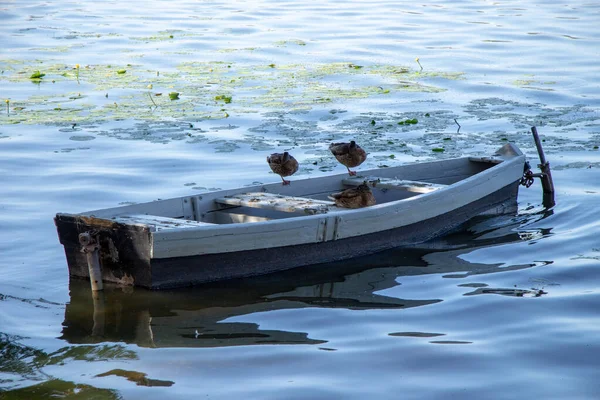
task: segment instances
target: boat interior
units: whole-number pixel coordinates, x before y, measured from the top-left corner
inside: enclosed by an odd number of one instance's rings
[[[295,217],[306,215],[323,214],[348,210],[336,206],[329,196],[333,193],[357,186],[366,181],[371,188],[378,204],[411,198],[438,190],[488,169],[502,162],[502,157],[465,157],[457,159],[438,161],[358,172],[358,176],[335,176],[292,181],[290,186],[283,186],[279,183],[262,185],[242,189],[228,190],[178,198],[90,212],[85,214],[127,224],[144,225],[155,231],[198,227],[206,225],[248,223]]]

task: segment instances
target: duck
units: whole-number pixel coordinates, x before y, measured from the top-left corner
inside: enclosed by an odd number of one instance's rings
[[[336,159],[347,168],[350,176],[355,176],[356,172],[349,169],[361,165],[366,159],[368,154],[353,140],[349,142],[332,143],[329,147],[329,149]]]
[[[294,174],[298,170],[299,166],[297,160],[291,155],[287,151],[283,153],[274,153],[267,157],[267,161],[272,171],[280,176],[283,182],[282,185],[289,185],[290,181],[284,179],[284,177],[290,176]]]
[[[330,195],[329,198],[334,201],[336,206],[340,207],[353,209],[376,205],[376,200],[366,180],[361,184],[354,188],[347,189],[341,192]]]

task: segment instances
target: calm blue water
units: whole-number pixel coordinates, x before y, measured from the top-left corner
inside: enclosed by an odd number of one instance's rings
[[[600,88],[597,77],[600,54],[600,5],[591,1],[406,2],[373,0],[368,2],[300,1],[209,2],[66,2],[5,1],[0,4],[0,365],[0,398],[145,398],[362,399],[367,397],[418,399],[599,398],[600,308],[600,217]],[[554,172],[557,204],[551,211],[542,208],[540,183],[519,193],[519,215],[474,222],[470,232],[449,237],[435,247],[395,250],[368,258],[269,277],[172,292],[152,292],[112,287],[103,294],[104,310],[94,309],[87,282],[69,282],[66,263],[52,220],[56,212],[76,212],[280,179],[269,172],[264,157],[274,151],[288,149],[302,163],[298,176],[317,176],[344,169],[332,161],[325,146],[333,140],[354,138],[370,152],[365,168],[461,155],[487,155],[507,140],[517,143],[535,165],[538,161],[528,128],[537,125]],[[37,71],[46,75],[38,80],[29,78]],[[416,125],[397,124],[416,117]]]

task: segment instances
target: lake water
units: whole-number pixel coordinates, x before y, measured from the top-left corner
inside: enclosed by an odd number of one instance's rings
[[[600,81],[600,4],[592,1],[383,1],[232,1],[56,2],[4,0],[0,5],[0,304],[0,399],[95,398],[401,399],[600,399],[600,243],[597,235],[600,228]],[[302,164],[296,178],[343,172],[326,150],[331,140],[356,139],[370,154],[361,169],[462,155],[488,155],[508,140],[519,145],[534,165],[539,161],[529,129],[537,125],[553,172],[557,204],[550,210],[543,208],[540,184],[520,191],[518,215],[474,221],[469,232],[450,236],[434,246],[394,250],[367,258],[261,278],[168,292],[109,287],[97,301],[105,310],[95,309],[88,282],[69,282],[66,263],[52,220],[56,212],[71,213],[280,179],[270,172],[264,158],[273,151],[289,150]],[[398,123],[417,118],[417,124]]]

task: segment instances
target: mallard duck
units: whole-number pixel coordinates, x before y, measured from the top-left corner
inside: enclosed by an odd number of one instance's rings
[[[287,152],[282,153],[274,153],[267,157],[267,161],[272,171],[280,176],[283,182],[282,185],[289,185],[290,181],[284,179],[284,177],[290,176],[297,172],[299,166],[297,160]]]
[[[342,164],[347,167],[350,176],[356,175],[356,172],[349,169],[352,167],[356,167],[363,163],[367,157],[366,152],[354,141],[347,143],[343,142],[339,143],[332,143],[329,147],[329,149],[338,161]]]
[[[333,200],[338,207],[350,208],[352,209],[365,207],[375,205],[376,201],[374,196],[366,181],[362,182],[364,183],[354,188],[347,189],[341,192],[332,194],[329,198]]]

